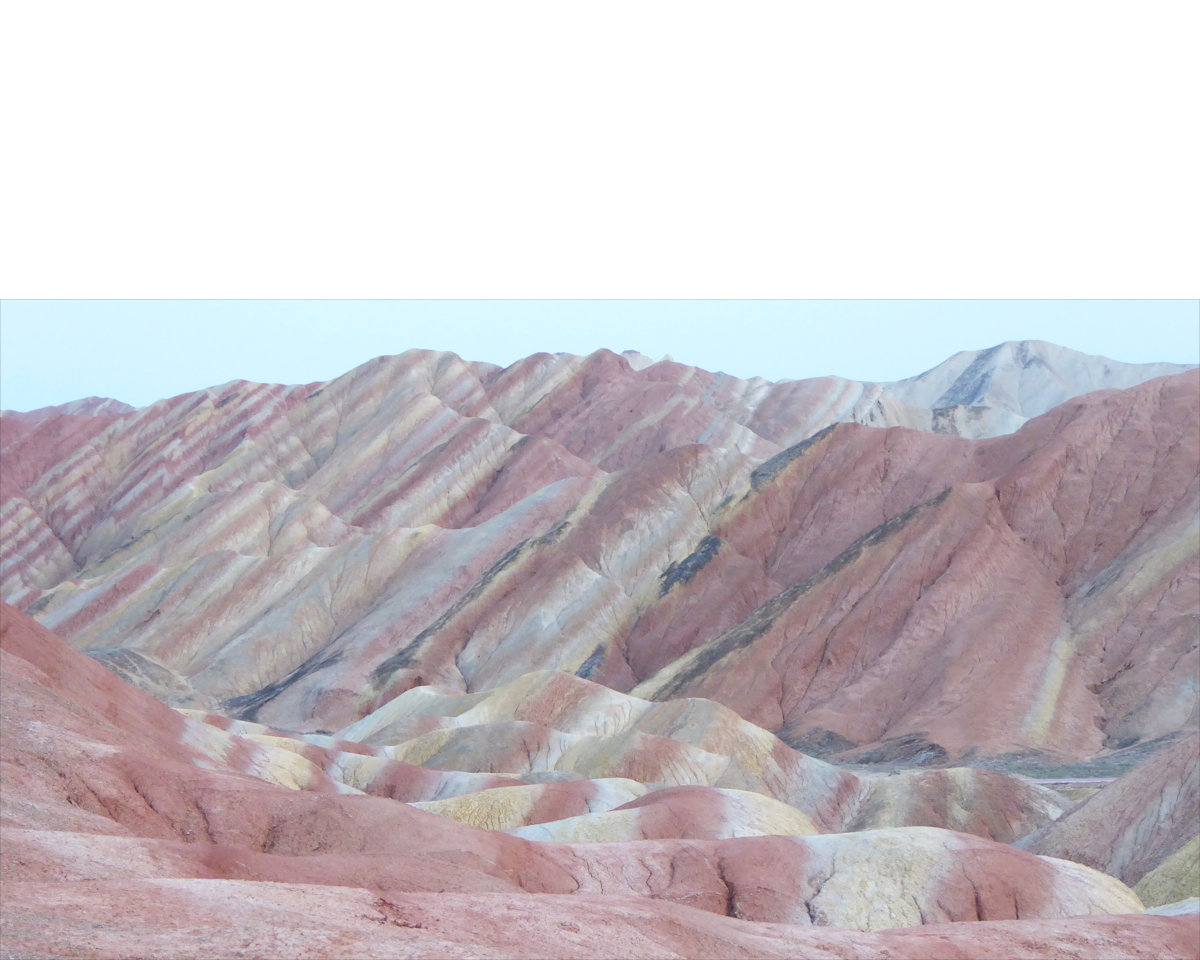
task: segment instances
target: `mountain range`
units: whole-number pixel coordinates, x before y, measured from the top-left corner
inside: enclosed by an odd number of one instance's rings
[[[504,368],[425,350],[378,358],[330,382],[288,387],[239,381],[136,408],[102,397],[0,417],[0,596],[5,601],[4,862],[17,894],[2,911],[24,953],[191,955],[197,937],[163,915],[240,905],[250,955],[587,955],[603,928],[618,926],[611,955],[820,955],[967,956],[1063,955],[1073,941],[1131,957],[1196,953],[1195,915],[1156,917],[1142,910],[1200,895],[1195,846],[1200,827],[1200,371],[1175,364],[1131,365],[1026,340],[957,355],[903,382],[743,380],[633,353],[537,354]],[[269,940],[280,916],[328,937]],[[99,934],[53,919],[65,902]],[[543,941],[503,933],[507,917]]]

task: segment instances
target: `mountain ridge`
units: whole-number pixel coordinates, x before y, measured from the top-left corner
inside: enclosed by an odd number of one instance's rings
[[[1187,664],[1187,622],[1122,564],[1150,562],[1181,599],[1192,581],[1196,490],[1189,483],[1195,371],[1062,404],[1011,434],[980,440],[853,423],[830,423],[808,435],[805,408],[770,402],[764,388],[668,362],[635,368],[607,350],[585,359],[540,353],[506,368],[465,363],[454,355],[412,351],[372,361],[327,384],[261,385],[238,381],[114,416],[57,415],[4,439],[5,472],[19,481],[0,518],[6,541],[2,594],[112,664],[140,664],[127,672],[183,705],[214,705],[292,725],[341,726],[419,681],[469,689],[499,685],[534,667],[579,670],[620,690],[644,689],[656,672],[675,694],[704,681],[702,670],[681,681],[678,666],[719,639],[730,653],[714,696],[811,751],[911,741],[914,751],[988,751],[1057,748],[1075,759],[1106,746],[1085,722],[1051,735],[1055,716],[1085,716],[1122,702],[1118,716],[1100,721],[1113,745],[1161,736],[1191,716],[1184,687],[1145,666],[1109,678],[1103,653],[1114,625],[1105,610],[1140,603],[1158,607],[1120,622],[1160,631]],[[867,626],[821,599],[858,586],[875,561],[914,573],[911,582],[891,572],[857,602],[882,624],[896,664],[910,632],[967,638],[998,623],[1043,645],[1028,670],[1055,678],[1068,657],[1088,657],[1102,700],[1074,682],[1030,694],[1025,673],[1006,666],[1033,715],[959,725],[967,739],[885,696],[891,718],[865,725],[834,705],[843,685],[869,682],[859,663],[818,665],[797,646],[786,697],[762,687],[775,670],[755,670],[743,693],[727,670],[802,618],[804,636],[827,629],[858,644]],[[1126,535],[1112,503],[1044,538],[1043,488],[1065,471],[1102,472],[1105,489],[1121,489],[1137,522]],[[1029,602],[962,607],[955,590],[980,591],[979,570]],[[1179,437],[1132,496],[1123,465],[1164,443],[1165,431]],[[1089,478],[1049,507],[1061,520],[1096,495]],[[978,555],[977,567],[954,560],[947,543]],[[1078,649],[1062,638],[1080,633],[1094,638]],[[49,470],[61,444],[75,452]]]
[[[1183,372],[1198,365],[1167,362],[1127,363],[1099,355],[1087,354],[1044,341],[1006,341],[985,349],[960,351],[923,372],[895,381],[860,380],[836,374],[772,381],[756,376],[742,379],[744,383],[784,385],[818,381],[830,381],[858,385],[870,394],[874,388],[907,404],[932,411],[959,406],[994,407],[1000,405],[1022,421],[1074,396],[1101,389],[1125,388],[1155,377]],[[998,365],[1013,367],[1015,360],[1023,371],[1034,365],[1054,376],[1060,391],[1056,399],[1047,400],[1046,386],[1040,384],[1043,394],[1035,403],[1023,405],[1003,396],[994,399],[978,389],[991,383]],[[145,407],[135,407],[114,398],[90,397],[26,411],[2,409],[0,415],[15,420],[39,419],[58,414],[125,414]],[[676,364],[668,355],[657,361],[633,349],[617,354],[639,373],[657,364]],[[483,361],[467,361],[451,351],[441,351],[471,368],[484,379],[508,368]],[[207,389],[225,392],[231,387],[250,382],[236,379]],[[568,353],[538,355],[579,361],[587,358]],[[323,382],[317,381],[308,385],[316,389]],[[878,399],[878,393],[872,393],[871,403]],[[732,376],[718,371],[716,377]],[[417,350],[423,353],[440,353],[436,351]],[[614,353],[602,349],[596,353]],[[388,358],[380,357],[367,364]]]

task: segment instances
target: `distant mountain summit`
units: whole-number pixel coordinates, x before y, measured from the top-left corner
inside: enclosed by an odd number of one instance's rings
[[[25,412],[10,410],[0,410],[0,415],[18,421],[36,421],[62,415],[82,415],[86,416],[117,415],[133,412],[136,408],[119,400],[103,397],[92,396],[61,404]]]
[[[915,377],[882,385],[888,394],[913,406],[937,411],[955,407],[987,407],[1025,419],[1037,416],[1073,397],[1104,389],[1125,389],[1158,377],[1182,373],[1194,366],[1170,363],[1131,364],[1082,353],[1041,340],[1008,341],[984,350],[959,352],[935,367]]]

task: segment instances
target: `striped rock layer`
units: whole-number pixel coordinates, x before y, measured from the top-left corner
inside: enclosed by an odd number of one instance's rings
[[[1030,342],[959,356],[916,379],[886,386],[828,379],[772,384],[601,351],[586,358],[537,354],[504,369],[422,350],[375,360],[329,383],[292,387],[236,382],[134,410],[97,401],[3,418],[0,589],[4,598],[166,703],[294,730],[334,732],[363,720],[407,690],[424,685],[471,695],[501,688],[541,669],[575,674],[646,702],[699,698],[720,703],[796,748],[829,756],[942,762],[1008,754],[1081,758],[1170,735],[1197,722],[1200,409],[1197,371],[1121,365]],[[971,440],[971,410],[1012,418],[1017,432]],[[1098,384],[1118,388],[1057,401]]]
[[[174,711],[80,653],[12,607],[0,607],[0,664],[4,689],[0,729],[2,926],[6,953],[23,956],[197,955],[324,956],[594,956],[598,953],[641,956],[1030,957],[1101,955],[1187,957],[1199,946],[1193,916],[1150,916],[1122,882],[1079,864],[1041,856],[977,836],[934,827],[892,827],[852,832],[610,840],[604,843],[545,841],[472,826],[429,812],[434,794],[513,793],[525,787],[484,784],[398,763],[392,778],[431,798],[412,803],[364,793],[318,765],[335,755],[384,760],[373,747],[327,737],[320,743],[268,731],[260,725]],[[660,807],[667,822],[715,823],[701,801],[706,787],[647,788],[632,803],[616,803],[639,787],[629,780],[598,783],[588,796],[615,813]],[[765,827],[779,810],[769,804],[756,808]],[[742,793],[722,789],[721,802],[736,806]]]
[[[1158,750],[1154,755],[1102,789],[1057,822],[1045,826],[1020,841],[1023,847],[1048,855],[1067,858],[1093,866],[1134,886],[1173,857],[1180,861],[1164,872],[1178,875],[1181,897],[1200,895],[1200,767],[1200,732],[1196,732]]]

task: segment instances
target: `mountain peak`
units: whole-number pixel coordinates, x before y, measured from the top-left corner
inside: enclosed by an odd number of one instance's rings
[[[1131,364],[1079,352],[1043,340],[1007,341],[986,349],[960,352],[917,376],[883,385],[889,394],[910,404],[935,410],[959,406],[996,408],[1024,418],[1035,417],[1074,396],[1105,389],[1124,389],[1157,377],[1178,374],[1196,367],[1171,363]]]

